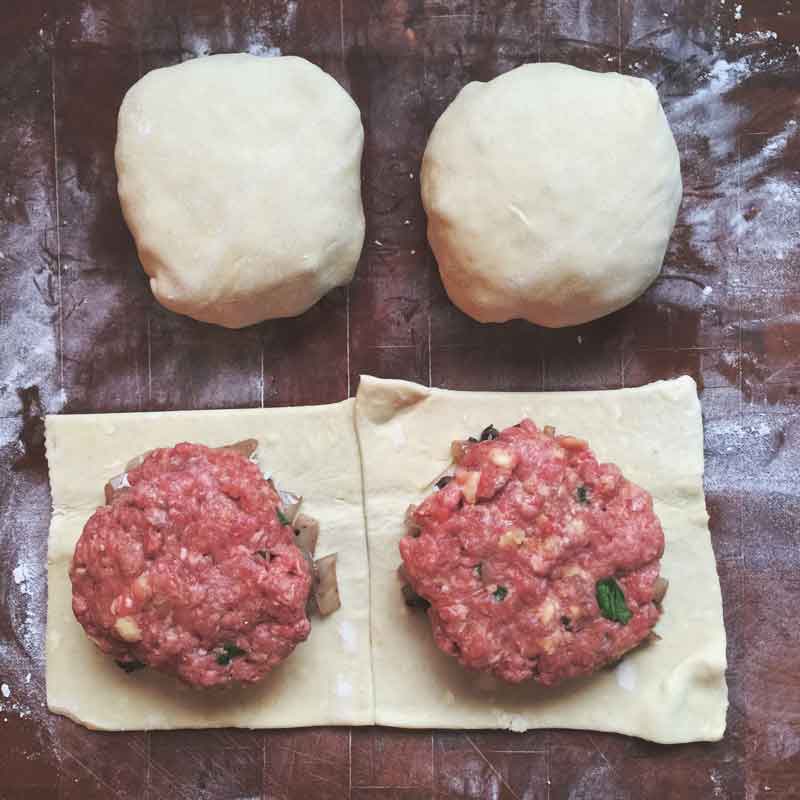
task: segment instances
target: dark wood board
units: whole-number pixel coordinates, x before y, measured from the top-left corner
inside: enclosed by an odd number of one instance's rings
[[[800,4],[791,0],[516,0],[5,0],[0,18],[0,290],[0,681],[10,696],[0,696],[0,797],[6,800],[141,798],[351,798],[355,800],[438,798],[800,798],[800,628],[794,621],[800,596],[800,128]],[[91,732],[46,712],[44,688],[45,555],[50,500],[42,440],[41,414],[280,405],[337,401],[354,393],[361,372],[461,389],[546,390],[629,386],[688,372],[700,385],[706,430],[707,494],[729,638],[730,709],[727,735],[720,743],[664,747],[621,736],[563,731],[512,733],[325,729],[111,734]],[[304,55],[330,72],[350,91],[362,110],[367,135],[362,178],[368,235],[355,281],[301,317],[232,332],[173,315],[154,303],[118,207],[113,164],[116,112],[126,89],[147,70],[201,54],[234,51]],[[556,332],[521,323],[479,326],[447,301],[426,243],[418,169],[427,137],[437,117],[463,85],[539,59],[648,77],[657,84],[681,152],[686,193],[661,279],[633,306],[595,323]]]

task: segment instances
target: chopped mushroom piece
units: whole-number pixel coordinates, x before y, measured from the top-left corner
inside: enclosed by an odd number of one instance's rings
[[[430,606],[429,602],[415,592],[409,584],[404,584],[401,589],[404,598],[405,604],[411,608],[427,610]]]
[[[233,444],[219,447],[214,449],[225,451],[231,451],[236,452],[248,458],[252,458],[258,448],[258,441],[255,439],[249,438],[251,439],[242,440]]]
[[[319,531],[319,524],[317,520],[305,514],[299,514],[295,517],[293,525],[295,532],[295,543],[305,552],[312,556],[314,555],[318,539]]]
[[[413,517],[414,513],[416,510],[416,506],[412,504],[408,506],[404,518],[404,522],[407,534],[414,536],[419,535],[419,526],[414,522]]]
[[[314,562],[315,573],[314,592],[317,610],[321,616],[327,616],[341,607],[336,571],[337,555],[334,553]]]

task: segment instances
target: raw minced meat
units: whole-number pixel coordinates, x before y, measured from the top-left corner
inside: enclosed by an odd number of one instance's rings
[[[280,497],[255,464],[238,452],[185,443],[154,451],[127,474],[127,488],[114,492],[110,503],[98,509],[88,521],[77,544],[70,572],[75,616],[98,647],[128,669],[144,664],[174,675],[192,685],[206,687],[259,680],[293,651],[310,633],[306,604],[312,581],[310,565],[294,541],[293,529],[280,514]]]
[[[429,603],[428,613],[437,646],[468,667],[487,672],[514,684],[531,678],[545,685],[592,672],[616,660],[647,638],[659,618],[664,582],[658,575],[665,539],[648,492],[625,479],[616,465],[599,463],[585,441],[569,436],[557,436],[551,427],[541,431],[528,419],[501,432],[488,428],[482,440],[455,444],[456,474],[409,513],[409,531],[400,543],[404,575],[415,593]],[[619,611],[598,606],[598,583],[604,584],[601,594],[618,598]]]

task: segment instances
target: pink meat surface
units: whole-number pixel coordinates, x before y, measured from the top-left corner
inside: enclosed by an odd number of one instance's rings
[[[311,584],[311,569],[294,541],[293,528],[280,519],[278,494],[261,473],[258,466],[239,453],[184,443],[151,452],[128,476],[129,488],[115,494],[110,504],[99,508],[87,523],[76,547],[70,572],[75,616],[98,647],[129,667],[139,663],[175,675],[193,686],[206,687],[257,681],[286,658],[310,633],[305,607]]]
[[[437,646],[467,667],[488,672],[512,684],[532,678],[545,686],[592,672],[616,660],[646,639],[661,614],[653,595],[665,539],[649,493],[624,478],[616,465],[599,463],[585,441],[540,430],[527,419],[490,440],[463,444],[453,479],[418,505],[410,517],[414,527],[399,543],[405,574],[415,592],[430,603],[428,614]],[[622,590],[631,617],[625,624],[604,617],[598,605],[596,583],[612,577]]]

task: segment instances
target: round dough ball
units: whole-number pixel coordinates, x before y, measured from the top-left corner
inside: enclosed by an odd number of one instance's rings
[[[658,275],[682,194],[678,152],[654,87],[647,81],[614,73],[599,74],[560,64],[535,64],[519,67],[487,83],[471,83],[462,90],[436,124],[426,148],[422,169],[422,198],[428,217],[428,234],[449,297],[460,309],[481,322],[500,322],[519,317],[552,328],[582,323],[615,311],[637,298]]]
[[[240,54],[204,57],[148,73],[129,90],[120,109],[115,157],[121,206],[157,300],[172,311],[235,329],[271,318],[301,314],[333,288],[351,281],[363,243],[364,219],[360,191],[360,166],[364,134],[358,107],[334,79],[308,61],[295,57],[263,58]]]

